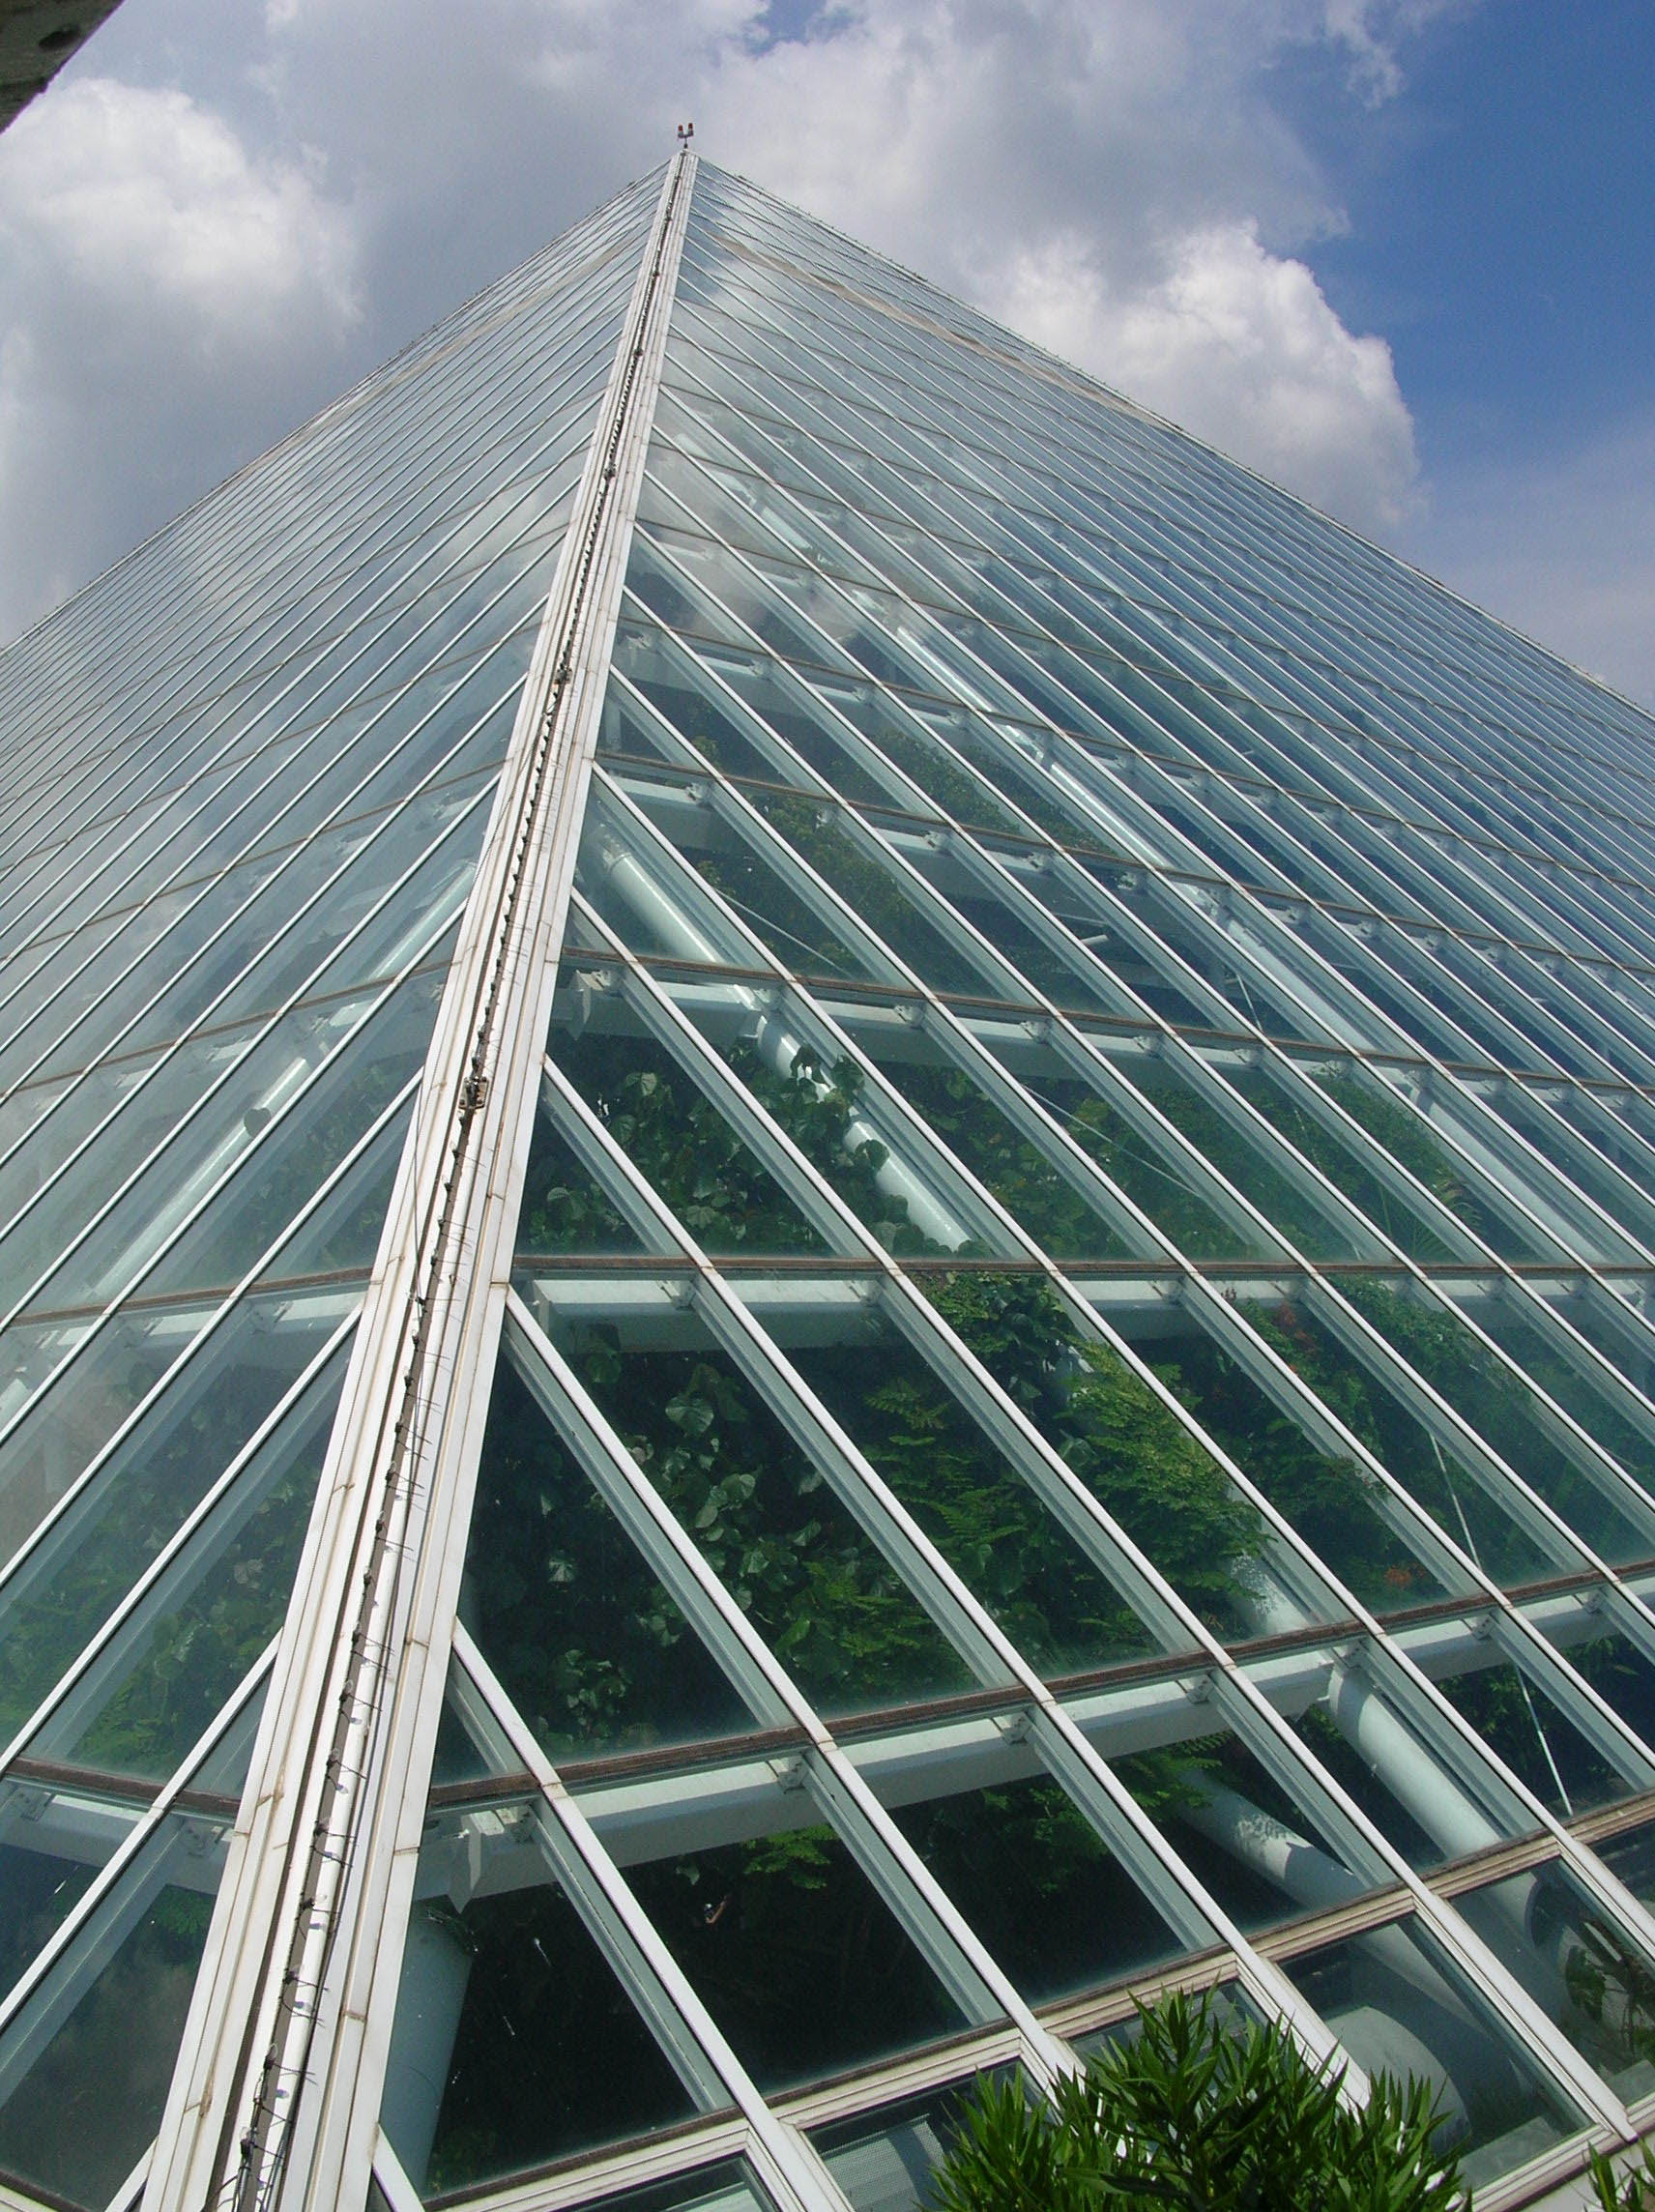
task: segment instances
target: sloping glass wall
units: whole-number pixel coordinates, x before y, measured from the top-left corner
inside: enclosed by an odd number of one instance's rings
[[[376,2203],[561,2205],[911,2204],[973,2071],[1064,2063],[1169,1985],[1288,2015],[1310,2049],[1429,2079],[1478,2187],[1655,2118],[1655,729],[1640,713],[1193,441],[734,178],[696,170],[535,1104],[503,1335],[473,1393],[481,1452],[386,2076]],[[657,194],[653,179],[469,307],[0,660],[24,770],[7,798],[1,1093],[0,1659],[0,2176],[90,2212],[121,2199],[153,2127],[498,764]],[[103,2080],[122,2011],[157,2029],[99,2125],[53,2130]]]
[[[363,1297],[506,742],[654,200],[646,183],[479,298],[197,507],[0,656],[6,764],[0,905],[0,2174],[54,2199],[102,2207],[140,2162],[162,2108],[273,1644],[281,1627]]]

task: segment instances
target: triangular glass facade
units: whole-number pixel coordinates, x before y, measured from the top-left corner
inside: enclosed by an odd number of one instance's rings
[[[1048,2081],[1171,1979],[1289,2017],[1310,2049],[1434,2081],[1473,2182],[1513,2203],[1655,2114],[1655,723],[1287,495],[751,187],[682,156],[450,321],[0,656],[10,769],[0,948],[0,2181],[73,2206],[690,2203],[829,2212],[915,2202],[962,2081],[1002,2064]]]

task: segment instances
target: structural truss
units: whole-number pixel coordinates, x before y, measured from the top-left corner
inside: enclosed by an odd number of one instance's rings
[[[0,656],[0,2202],[154,2212],[713,2207],[749,2212],[901,2212],[918,2199],[963,2082],[1001,2066],[1048,2086],[1167,1988],[1279,2019],[1361,2099],[1378,2071],[1427,2076],[1484,2208],[1531,2198],[1655,2122],[1655,735],[1648,716],[1269,485],[883,261],[684,153],[450,318]]]

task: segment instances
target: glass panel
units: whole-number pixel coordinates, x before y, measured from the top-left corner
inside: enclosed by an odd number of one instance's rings
[[[769,949],[784,972],[840,979],[878,979],[887,975],[887,966],[862,957],[804,894],[804,887],[793,885],[749,844],[727,836],[721,845],[705,847],[689,855],[698,870]],[[769,794],[767,807],[784,803]]]
[[[754,1725],[740,1701],[556,1434],[507,1357],[498,1363],[482,1450],[461,1597],[461,1616],[537,1739],[553,1758],[582,1757],[742,1732]]]
[[[177,1566],[146,1599],[101,1660],[30,1747],[34,1755],[66,1758],[102,1771],[164,1781],[281,1628],[344,1377],[346,1353],[343,1347],[248,1465]]]
[[[160,2116],[208,1929],[221,1860],[221,1827],[194,1817],[170,1819],[28,2003],[0,2045],[0,2169],[24,2185],[92,2212],[101,2212],[152,2139]]]
[[[1281,1247],[1237,1209],[1228,1209],[1162,1142],[1137,1127],[1104,1091],[1080,1080],[1054,1052],[1025,1045],[1002,1055],[1025,1088],[1094,1162],[1188,1258],[1199,1260],[1279,1254]],[[1207,1112],[1201,1133],[1210,1139],[1224,1133],[1217,1117]],[[1175,1112],[1168,1117],[1182,1128],[1190,1117]],[[1154,1095],[1159,1088],[1152,1080],[1137,1085]]]
[[[1366,1257],[1368,1250],[1350,1232],[1339,1226],[1309,1190],[1299,1188],[1249,1135],[1231,1123],[1164,1053],[1140,1052],[1118,1061],[1121,1071],[1300,1252],[1321,1261]]]
[[[1304,1955],[1285,1964],[1292,1982],[1366,2072],[1406,2080],[1411,2074],[1433,2082],[1443,2110],[1444,2147],[1460,2151],[1466,2180],[1478,2188],[1534,2158],[1583,2124],[1583,2117],[1500,2025],[1426,1934],[1406,1920]]]
[[[1479,1326],[1518,1362],[1536,1385],[1571,1415],[1646,1489],[1655,1497],[1655,1437],[1615,1397],[1612,1382],[1590,1374],[1583,1358],[1549,1334],[1510,1295],[1478,1299],[1472,1310]]]
[[[1534,1398],[1522,1380],[1486,1351],[1451,1310],[1369,1280],[1343,1286],[1350,1302],[1540,1495],[1603,1556],[1615,1562],[1648,1557],[1655,1543],[1655,1531],[1641,1528],[1605,1493],[1612,1477],[1596,1480],[1582,1466],[1583,1456],[1546,1434]]]
[[[1368,1216],[1378,1229],[1409,1257],[1426,1264],[1456,1259],[1458,1251],[1426,1223],[1419,1210],[1386,1185],[1354,1149],[1308,1111],[1264,1062],[1227,1068],[1230,1079],[1250,1104]],[[1349,1097],[1357,1088],[1354,1077],[1347,1074],[1322,1083],[1337,1102],[1349,1108]],[[1393,1144],[1386,1148],[1413,1172],[1432,1163]],[[1448,1204],[1447,1179],[1426,1177],[1427,1187]],[[1400,1124],[1406,1118],[1402,1107],[1388,1109]],[[1300,1246],[1313,1257],[1338,1257]]]
[[[642,1241],[579,1160],[543,1107],[537,1115],[516,1233],[516,1249],[523,1254],[629,1254],[645,1249]]]
[[[1563,1869],[1553,1863],[1458,1896],[1453,1904],[1564,2036],[1626,2102],[1635,2102],[1655,2090],[1655,1969]]]
[[[10,1585],[0,1623],[0,1728],[9,1731],[25,1719],[219,1475],[223,1473],[324,1342],[333,1315],[320,1331],[281,1306],[247,1299],[141,1420]]]
[[[554,1024],[550,1052],[594,1113],[695,1240],[712,1253],[823,1253],[827,1245],[720,1111],[664,1048],[650,1036],[589,1032],[577,1038]]]
[[[1595,1590],[1576,1601],[1582,1610],[1567,1638],[1558,1634],[1561,1623],[1544,1611],[1537,1623],[1569,1662],[1634,1733],[1655,1750],[1655,1667],[1626,1635],[1610,1627],[1608,1620],[1594,1606]],[[1583,1629],[1588,1640],[1577,1640]]]
[[[1102,977],[1090,974],[1080,960],[1051,945],[999,888],[961,868],[952,856],[916,856],[916,860],[949,899],[956,911],[1038,991],[1060,1007],[1116,1014],[1124,1008],[1120,994]]]
[[[1488,1663],[1479,1671],[1455,1674],[1439,1681],[1438,1686],[1480,1736],[1543,1803],[1566,1818],[1633,1793],[1632,1788],[1535,1682],[1491,1648]]]
[[[755,793],[760,811],[871,929],[927,984],[940,992],[1002,999],[1005,987],[965,950],[963,930],[955,937],[922,912],[890,864],[866,850],[833,812],[804,799]]]
[[[109,1857],[127,1841],[138,1814],[131,1805],[100,1799],[92,1790],[18,1775],[16,1768],[0,1790],[0,1996],[8,1993],[73,1909]]]
[[[936,1308],[1096,1498],[1215,1634],[1234,1640],[1261,1630],[1260,1568],[1272,1548],[1268,1528],[1211,1457],[1121,1358],[1102,1342],[1083,1336],[1055,1293],[1036,1275],[998,1275],[975,1271],[924,1277],[921,1285]]]
[[[1519,1225],[1505,1210],[1496,1208],[1438,1142],[1422,1117],[1404,1105],[1376,1077],[1350,1063],[1309,1064],[1305,1070],[1331,1098],[1374,1136],[1380,1146],[1502,1258],[1522,1263],[1550,1256],[1531,1234]]]
[[[769,2093],[886,2057],[961,2029],[965,2020],[831,1828],[812,1825],[628,1869],[631,1888],[760,2088]]]
[[[1596,1843],[1592,1848],[1596,1855],[1645,1907],[1655,1906],[1655,1821],[1645,1821]]]
[[[680,1331],[692,1337],[691,1349],[667,1353],[633,1348],[614,1329],[576,1331],[567,1347],[580,1374],[638,1462],[752,1623],[820,1710],[830,1716],[920,1700],[971,1686],[973,1678],[875,1546],[745,1380],[692,1316]]]
[[[1424,1736],[1405,1716],[1400,1703],[1380,1689],[1389,1673],[1388,1661],[1369,1645],[1353,1655],[1325,1654],[1327,1669],[1311,1703],[1292,1701],[1285,1717],[1314,1758],[1415,1870],[1428,1873],[1444,1862],[1531,1831],[1532,1816],[1455,1742],[1442,1751],[1429,1749]]]
[[[1042,1777],[895,1808],[894,1819],[967,1922],[1030,2003],[1039,2004],[1110,1983],[1135,1971],[1163,1965],[1186,1947],[1118,1862],[1092,1826],[1055,1781]]]
[[[840,1343],[807,1343],[791,1349],[792,1362],[1008,1635],[1048,1674],[1086,1670],[1150,1650],[1154,1642],[1126,1600],[1081,1553],[931,1370],[888,1324],[872,1316],[847,1319]]]
[[[477,1894],[458,1873],[462,1905],[423,1882],[412,1911],[382,2110],[383,2125],[413,2179],[430,2193],[474,2186],[680,2122],[693,2115],[694,2104],[536,1845],[534,1808],[511,1804],[441,1823],[423,1847],[432,1881],[468,1848],[487,1867],[514,1854],[501,1892]]]
[[[881,1069],[928,1126],[985,1185],[1032,1238],[1056,1257],[1101,1259],[1126,1256],[1134,1249],[1123,1231],[1109,1223],[1062,1176],[1055,1164],[989,1097],[975,1079],[933,1050],[933,1059],[898,1058],[887,1050],[878,1054]],[[921,1054],[927,1048],[920,1037],[909,1049]]]
[[[957,2126],[962,2088],[958,2085],[935,2095],[820,2131],[811,2139],[834,2181],[857,2212],[915,2212],[930,2199],[930,2183]]]
[[[1321,1324],[1299,1304],[1285,1299],[1272,1306],[1251,1301],[1240,1307],[1248,1322],[1455,1541],[1502,1585],[1535,1580],[1564,1563],[1563,1557],[1541,1550],[1539,1541],[1517,1524],[1375,1377],[1357,1363]]]
[[[1116,1772],[1220,1906],[1245,1933],[1267,1929],[1300,1913],[1326,1910],[1364,1895],[1373,1884],[1354,1873],[1325,1825],[1292,1798],[1234,1732],[1222,1731],[1113,1761]]]
[[[1158,1336],[1145,1342],[1143,1353],[1169,1388],[1359,1600],[1382,1615],[1442,1595],[1446,1586],[1410,1546],[1398,1520],[1383,1513],[1378,1494],[1351,1460],[1321,1452],[1289,1412],[1275,1403],[1225,1351],[1198,1329],[1189,1328],[1170,1338]]]

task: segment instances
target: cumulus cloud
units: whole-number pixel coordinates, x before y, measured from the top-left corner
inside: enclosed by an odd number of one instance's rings
[[[1409,30],[1441,0],[837,0],[822,8],[724,0],[471,0],[464,38],[454,38],[450,0],[398,0],[391,36],[383,0],[268,0],[264,12],[222,10],[221,0],[154,0],[120,15],[0,146],[0,278],[21,267],[24,303],[0,360],[0,466],[22,474],[53,591],[108,557],[341,384],[670,151],[675,122],[693,115],[705,153],[931,276],[1361,528],[1386,528],[1408,511],[1417,473],[1407,408],[1381,337],[1346,330],[1313,277],[1304,250],[1343,220],[1334,194],[1279,104],[1276,64],[1319,44],[1371,100],[1395,92]],[[15,537],[0,539],[0,613],[50,597],[38,570],[21,580]],[[55,468],[74,478],[66,515],[52,513],[46,482]],[[79,439],[98,456],[99,481],[73,466]]]
[[[1082,240],[1068,239],[1017,258],[999,305],[1003,317],[1021,331],[1353,526],[1374,533],[1392,533],[1417,507],[1419,471],[1411,422],[1385,341],[1347,331],[1302,260],[1268,253],[1253,225],[1245,222],[1204,229],[1175,242],[1165,276],[1124,295],[1111,286]]]
[[[17,626],[246,455],[246,418],[325,398],[357,314],[349,227],[301,161],[255,160],[228,124],[176,89],[158,90],[90,76],[29,109],[0,141],[0,254],[10,307],[0,346],[0,632]]]

